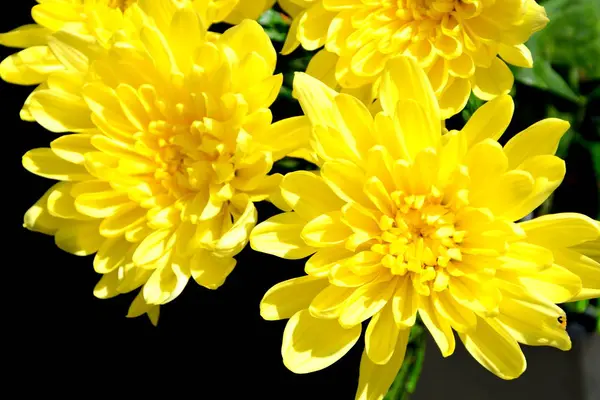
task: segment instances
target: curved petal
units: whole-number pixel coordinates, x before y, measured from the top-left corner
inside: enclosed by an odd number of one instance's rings
[[[583,214],[571,213],[557,213],[543,216],[519,223],[519,226],[527,233],[527,241],[550,248],[564,248],[578,245],[588,241],[596,240],[600,235],[600,226],[594,220]]]
[[[308,256],[312,254],[317,250],[314,247],[307,245],[302,238],[301,233],[307,222],[297,214],[293,212],[278,214],[257,225],[253,230],[250,236],[250,245],[252,249],[265,253],[288,259],[300,259]]]
[[[498,323],[490,319],[478,318],[475,330],[465,333],[459,333],[460,338],[468,351],[482,366],[499,377],[506,380],[511,380],[520,376],[525,370],[527,365],[526,360],[517,342],[509,333],[509,332]]]
[[[336,210],[340,210],[345,203],[334,193],[318,174],[306,171],[295,171],[285,175],[281,184],[281,191],[283,196],[286,201],[293,209],[299,215],[309,221],[323,214]]]
[[[554,118],[548,118],[534,124],[520,132],[508,141],[504,147],[504,150],[508,158],[510,168],[515,168],[528,159],[540,155],[554,155],[557,149],[562,136],[569,130],[570,124],[566,121]]]
[[[277,320],[290,318],[299,311],[307,309],[315,297],[329,285],[328,279],[309,276],[304,276],[279,283],[268,290],[260,302],[260,315],[266,320]]]
[[[393,356],[400,331],[400,327],[395,323],[392,308],[392,303],[388,301],[388,304],[379,312],[373,316],[367,328],[365,335],[365,350],[370,360],[376,364],[387,364]]]
[[[359,339],[361,331],[361,324],[357,325],[349,329],[345,329],[335,320],[320,319],[312,317],[307,309],[296,313],[287,323],[284,332],[281,352],[285,366],[294,373],[301,374],[319,371],[333,364],[345,355]]]
[[[355,398],[357,400],[382,400],[387,393],[403,363],[409,338],[410,329],[404,329],[399,332],[398,338],[393,355],[387,363],[382,365],[375,364],[364,351],[361,359],[358,389]]]
[[[224,284],[225,280],[235,267],[237,262],[233,257],[222,257],[208,250],[198,249],[191,258],[189,265],[190,271],[193,278],[198,284],[209,289],[216,289]]]

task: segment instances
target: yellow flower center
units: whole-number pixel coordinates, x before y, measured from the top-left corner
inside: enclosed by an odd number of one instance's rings
[[[409,195],[398,191],[393,193],[391,197],[396,208],[395,219],[383,214],[379,224],[382,229],[381,242],[370,247],[372,251],[383,255],[382,264],[391,270],[391,274],[403,276],[410,272],[417,275],[420,288],[423,294],[429,294],[430,287],[437,291],[441,291],[447,287],[449,276],[445,270],[451,260],[461,261],[462,256],[459,246],[465,235],[464,231],[458,230],[454,225],[456,218],[454,211],[447,205],[443,204],[443,197],[441,193],[436,187],[432,187],[431,192],[426,195]]]
[[[150,122],[147,133],[140,133],[136,147],[147,150],[151,152],[157,167],[154,173],[154,178],[176,198],[181,198],[187,195],[204,189],[208,183],[212,183],[225,186],[218,196],[225,200],[229,200],[232,195],[231,187],[227,184],[235,177],[235,168],[232,156],[234,149],[228,149],[226,145],[208,132],[201,118],[188,124],[173,124],[161,119]],[[180,103],[176,107],[183,115],[186,107]]]

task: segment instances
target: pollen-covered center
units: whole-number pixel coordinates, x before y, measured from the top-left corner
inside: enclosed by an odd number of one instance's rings
[[[392,274],[403,276],[409,273],[414,274],[415,288],[425,295],[429,294],[431,288],[437,291],[445,289],[448,283],[449,275],[446,270],[451,260],[460,261],[462,257],[460,245],[466,233],[455,226],[456,217],[451,208],[443,204],[443,195],[437,188],[432,187],[431,192],[425,195],[410,195],[399,192],[394,192],[391,197],[396,207],[395,219],[385,214],[381,217],[380,226],[383,232],[381,236],[381,242],[372,246],[371,251],[382,254],[382,263],[384,267],[389,268]]]

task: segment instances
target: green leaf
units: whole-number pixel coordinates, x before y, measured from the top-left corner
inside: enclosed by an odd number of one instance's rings
[[[569,86],[563,78],[554,70],[549,62],[539,58],[534,58],[534,65],[532,69],[519,68],[515,70],[515,78],[522,83],[531,86],[551,92],[559,96],[579,104],[583,101]]]

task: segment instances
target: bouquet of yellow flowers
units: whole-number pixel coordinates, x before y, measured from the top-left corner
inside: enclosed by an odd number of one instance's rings
[[[34,21],[0,35],[0,45],[19,49],[0,63],[0,76],[8,83],[31,87],[19,103],[21,124],[33,124],[56,135],[44,145],[29,149],[22,155],[22,168],[49,181],[23,216],[25,229],[54,237],[57,248],[77,256],[87,256],[100,278],[92,292],[97,299],[127,296],[127,317],[147,316],[154,326],[172,306],[161,307],[192,290],[225,288],[240,267],[256,278],[242,284],[264,289],[262,299],[249,307],[265,321],[286,320],[280,349],[284,366],[299,375],[329,368],[357,346],[362,352],[358,381],[346,380],[358,400],[398,400],[416,390],[427,331],[445,358],[453,354],[458,341],[480,365],[504,381],[518,378],[528,367],[521,346],[549,346],[566,351],[572,347],[567,320],[593,310],[600,293],[600,228],[598,203],[586,208],[585,197],[598,198],[597,177],[586,196],[574,196],[567,169],[578,147],[592,155],[588,170],[600,172],[600,130],[590,111],[600,92],[583,88],[600,79],[598,65],[579,56],[600,57],[600,28],[591,26],[598,53],[573,46],[577,56],[565,57],[555,19],[577,7],[560,1],[510,0],[103,0],[40,0],[30,11]],[[301,266],[294,276],[268,275],[250,257],[286,270],[286,263]],[[599,7],[580,4],[579,13],[600,13]],[[538,98],[542,90],[566,108]],[[204,304],[187,304],[189,318]],[[218,337],[219,325],[207,322]]]

